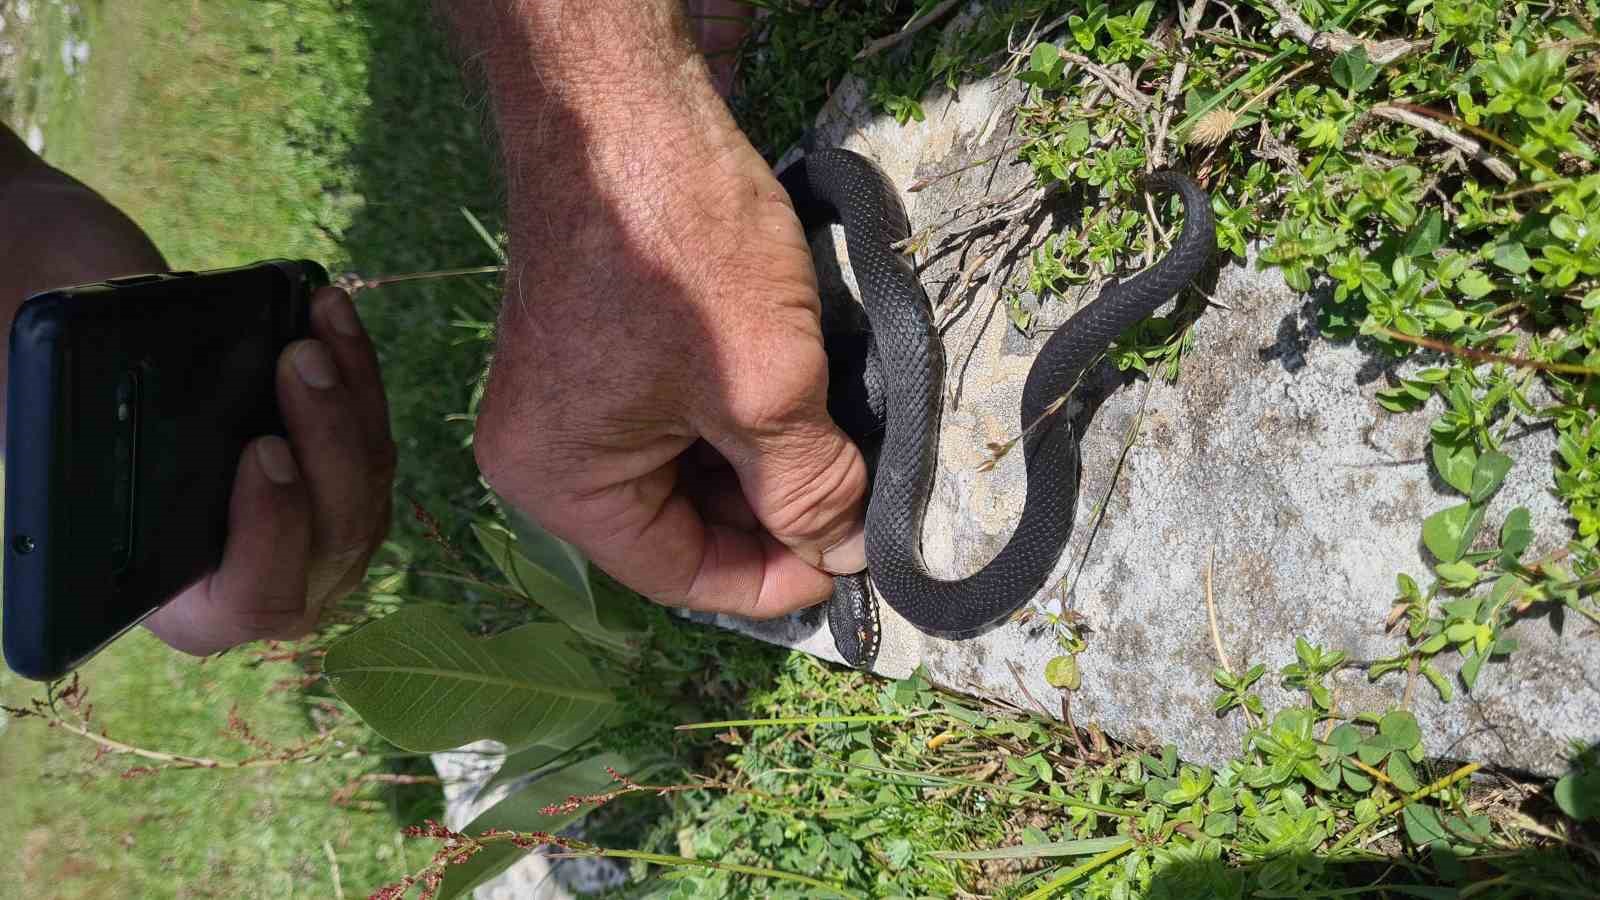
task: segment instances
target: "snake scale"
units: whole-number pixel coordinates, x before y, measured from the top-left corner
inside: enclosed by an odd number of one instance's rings
[[[1166,257],[1125,281],[1113,281],[1050,337],[1029,370],[1019,411],[1028,484],[1023,511],[1012,537],[989,563],[967,577],[946,581],[929,573],[921,553],[921,524],[933,484],[945,370],[941,340],[911,259],[893,247],[911,233],[896,187],[874,163],[848,150],[830,149],[809,153],[779,176],[808,232],[836,221],[843,225],[848,255],[868,321],[864,359],[857,367],[870,409],[866,424],[847,424],[843,412],[834,415],[857,442],[880,439],[866,515],[867,572],[883,599],[913,626],[932,637],[969,639],[1004,621],[1043,588],[1071,533],[1078,491],[1079,453],[1077,436],[1065,416],[1046,415],[1053,403],[1069,392],[1119,335],[1174,297],[1201,273],[1216,251],[1215,223],[1207,193],[1189,177],[1166,170],[1146,176],[1141,187],[1149,193],[1176,193],[1184,206],[1184,224]],[[879,650],[880,628],[877,606],[864,576],[839,577],[826,615],[838,652],[854,667],[871,667]]]

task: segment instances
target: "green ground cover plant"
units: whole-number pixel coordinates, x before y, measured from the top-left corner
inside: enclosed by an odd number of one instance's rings
[[[1032,710],[999,709],[932,689],[920,674],[893,683],[676,621],[618,589],[567,547],[483,501],[452,412],[468,409],[492,338],[492,291],[461,280],[375,291],[361,305],[383,352],[402,455],[400,528],[365,592],[274,676],[304,678],[299,708],[250,716],[243,730],[222,712],[233,698],[262,695],[273,663],[242,653],[192,667],[139,638],[88,672],[98,713],[71,684],[42,706],[4,684],[6,704],[30,713],[0,735],[0,775],[16,821],[50,833],[30,859],[56,872],[106,841],[108,806],[166,811],[221,795],[270,825],[258,845],[211,819],[140,833],[96,878],[128,868],[159,891],[196,885],[196,865],[223,853],[207,874],[230,896],[332,893],[331,868],[293,836],[350,835],[333,849],[351,894],[456,896],[534,848],[627,863],[627,896],[1595,897],[1600,760],[1575,746],[1571,772],[1552,783],[1429,757],[1408,709],[1340,709],[1328,687],[1347,655],[1300,639],[1286,668],[1218,666],[1216,714],[1245,718],[1249,737],[1226,764],[1194,766],[1170,747],[1132,747],[1045,715],[1071,698],[1085,637],[1072,615],[1054,616],[1063,651],[1046,675],[1061,692]],[[1356,340],[1380,359],[1413,359],[1379,401],[1395,413],[1434,416],[1432,464],[1462,500],[1416,526],[1434,569],[1397,575],[1395,656],[1368,670],[1373,678],[1414,676],[1457,703],[1513,644],[1504,627],[1558,605],[1584,624],[1595,618],[1596,346],[1600,44],[1595,3],[1385,2],[999,3],[957,38],[940,37],[955,3],[761,1],[766,17],[743,50],[739,118],[765,153],[783,152],[846,73],[865,78],[874,105],[906,122],[923,116],[930,92],[1002,71],[1028,85],[1016,151],[1047,188],[1088,185],[1110,210],[1129,209],[1138,173],[1175,161],[1212,188],[1223,247],[1326,295],[1317,319],[1326,340]],[[90,34],[135,33],[140,21],[205,36],[185,89],[108,38],[94,64],[120,69],[40,90],[64,164],[111,168],[105,186],[183,266],[292,252],[349,262],[365,275],[495,262],[494,188],[481,134],[435,28],[412,3],[362,0],[338,14],[307,0],[183,8],[87,5]],[[548,772],[458,832],[439,826],[435,786],[395,783],[428,771],[399,761],[482,736],[504,740],[512,752],[497,779]],[[1045,299],[1129,265],[1151,239],[1135,214],[1107,212],[1032,249],[1026,286]],[[1527,426],[1557,429],[1561,448],[1549,479],[1572,519],[1534,523],[1525,509],[1488,523],[1481,510],[1508,474],[1505,440]],[[1129,335],[1111,355],[1115,364],[1180,379],[1188,326],[1177,316]],[[78,772],[80,765],[136,777],[72,783],[65,800],[17,785],[33,771]],[[204,113],[250,101],[250,116],[279,123],[270,135]],[[1301,703],[1270,709],[1254,690],[1268,678],[1303,692]],[[328,802],[353,782],[364,822]],[[97,744],[85,720],[151,758]],[[275,201],[227,207],[266,185],[285,185]],[[193,235],[220,211],[250,225]],[[161,204],[163,196],[212,192],[217,203]],[[1551,533],[1571,538],[1537,558],[1527,548]],[[152,684],[153,657],[180,674]],[[1442,653],[1464,660],[1457,677],[1438,667]],[[249,79],[291,71],[270,90]],[[117,133],[115,155],[90,138]],[[345,740],[357,758],[326,759]],[[248,865],[225,854],[259,846]]]

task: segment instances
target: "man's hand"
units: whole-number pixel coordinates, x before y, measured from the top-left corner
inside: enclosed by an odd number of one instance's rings
[[[229,536],[221,566],[148,619],[149,628],[173,647],[198,655],[215,652],[253,639],[298,637],[314,627],[322,607],[356,587],[387,527],[395,456],[376,356],[347,296],[332,288],[320,290],[312,301],[312,338],[290,345],[279,360],[276,389],[290,438],[262,437],[250,445],[240,459],[230,510]],[[164,260],[139,227],[94,191],[41,161],[11,131],[0,125],[0,324],[7,327],[25,296],[48,288],[167,269]]]
[[[582,550],[611,575],[659,602],[757,617],[779,615],[827,597],[833,574],[865,566],[861,516],[866,470],[858,450],[825,413],[827,377],[812,264],[799,223],[783,189],[725,111],[688,36],[676,0],[596,0],[582,4],[532,0],[461,0],[446,7],[487,74],[509,170],[512,276],[475,442],[480,467],[500,495]]]
[[[174,648],[201,656],[257,639],[293,639],[313,630],[324,607],[359,586],[369,561],[388,528],[395,455],[376,355],[348,296],[336,288],[323,288],[314,295],[311,313],[312,337],[287,346],[278,361],[277,396],[290,439],[267,435],[249,444],[239,462],[229,512],[229,535],[221,565],[145,621],[150,630]]]

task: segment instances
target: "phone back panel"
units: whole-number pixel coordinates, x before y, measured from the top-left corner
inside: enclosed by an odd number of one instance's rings
[[[164,276],[154,280],[120,279],[30,297],[19,312],[11,332],[7,414],[4,621],[4,651],[9,666],[26,677],[45,679],[61,676],[218,565],[227,535],[229,498],[243,448],[255,437],[284,431],[275,396],[276,359],[287,344],[309,332],[309,295],[327,276],[317,264],[276,261],[238,269]]]

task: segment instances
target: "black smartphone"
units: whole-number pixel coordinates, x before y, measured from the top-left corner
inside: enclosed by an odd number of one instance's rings
[[[284,431],[275,394],[276,359],[287,344],[309,333],[310,294],[329,280],[325,269],[312,261],[273,260],[233,269],[133,276],[41,293],[24,302],[10,331],[5,472],[3,655],[11,669],[28,678],[49,681],[70,671],[217,565],[224,546],[232,484],[242,451],[252,438]]]

